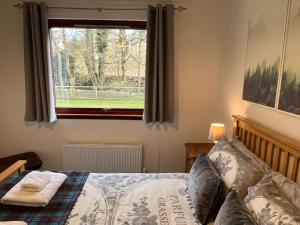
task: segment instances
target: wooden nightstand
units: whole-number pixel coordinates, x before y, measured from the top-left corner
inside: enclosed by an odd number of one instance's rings
[[[185,171],[187,174],[190,170],[194,162],[201,151],[205,152],[207,154],[211,149],[214,145],[213,143],[185,143],[186,151],[186,158]]]

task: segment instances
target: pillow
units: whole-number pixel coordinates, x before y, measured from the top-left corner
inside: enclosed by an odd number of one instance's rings
[[[300,185],[285,177],[279,173],[274,171],[269,172],[272,176],[272,180],[281,193],[283,193],[288,200],[299,210],[300,210]]]
[[[263,161],[247,148],[244,144],[244,143],[236,139],[233,139],[230,143],[232,146],[241,152],[246,156],[251,159],[252,163],[262,172],[264,173],[268,173],[270,171],[270,167]]]
[[[275,183],[280,192],[282,192],[293,205],[299,210],[300,210],[300,185],[292,181],[279,173],[272,170],[270,168],[267,164],[260,159],[252,152],[240,141],[236,139],[234,139],[230,144],[237,149],[247,156],[252,160],[253,164],[257,166],[261,171],[267,174],[267,173],[271,173],[273,182]]]
[[[243,203],[238,199],[237,194],[235,190],[232,190],[227,197],[220,210],[218,214],[214,223],[214,225],[256,225],[256,223],[254,219],[250,213],[248,211]]]
[[[236,190],[239,196],[242,200],[247,194],[247,188],[256,184],[264,175],[256,166],[251,163],[251,159],[249,158],[233,147],[230,144],[226,138],[218,142],[212,149],[209,153],[209,157],[213,162],[227,188],[231,188]]]
[[[188,176],[188,191],[189,193],[199,221],[203,224],[206,224],[210,221],[214,219],[225,198],[224,195],[224,185],[221,178],[218,176],[217,172],[213,167],[212,163],[204,153],[201,153],[198,157],[194,163],[190,172]]]
[[[284,196],[277,188],[275,184],[273,183],[271,175],[265,175],[259,183],[254,186],[249,188],[247,197],[245,199],[246,205],[247,207],[254,217],[259,225],[300,225],[300,211],[289,202]]]

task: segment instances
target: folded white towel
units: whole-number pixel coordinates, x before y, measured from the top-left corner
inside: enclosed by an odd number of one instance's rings
[[[27,223],[22,221],[9,221],[5,222],[0,222],[0,225],[27,225]]]
[[[51,178],[49,174],[46,173],[48,172],[32,171],[24,177],[21,184],[21,188],[23,191],[38,192],[43,190],[50,181]]]
[[[46,173],[50,176],[50,181],[42,191],[38,192],[33,192],[23,191],[21,188],[22,180],[17,184],[2,197],[1,202],[2,204],[13,205],[23,206],[40,207],[45,207],[50,201],[60,187],[66,179],[68,177],[64,174],[51,172],[43,172]]]

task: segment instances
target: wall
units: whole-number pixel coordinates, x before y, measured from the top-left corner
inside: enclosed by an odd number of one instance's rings
[[[176,13],[175,20],[175,49],[176,109],[176,123],[171,126],[163,127],[147,127],[140,121],[83,120],[60,120],[51,128],[26,125],[23,120],[24,112],[24,77],[22,23],[22,12],[11,6],[19,1],[13,0],[1,0],[0,7],[0,99],[1,106],[0,115],[0,157],[20,152],[32,150],[37,152],[44,162],[44,167],[48,169],[62,169],[62,146],[66,142],[143,142],[145,149],[145,165],[150,172],[180,172],[184,170],[185,156],[184,142],[192,142],[207,141],[208,124],[214,120],[215,116],[217,97],[216,93],[217,87],[222,26],[223,20],[223,2],[219,0],[195,0],[175,1],[187,7],[188,11],[181,13]],[[88,1],[69,0],[65,1],[47,1],[51,3],[61,2],[70,5],[98,6],[102,1]],[[146,6],[149,1],[119,1],[126,6],[140,4]],[[109,1],[117,6],[118,1]]]
[[[231,127],[232,120],[231,115],[235,114],[239,114],[258,122],[274,130],[299,141],[300,137],[300,119],[292,116],[256,105],[242,100],[243,82],[243,77],[245,69],[247,39],[248,27],[248,19],[249,11],[251,8],[251,1],[243,0],[231,0],[226,3],[225,18],[227,24],[223,39],[220,69],[220,75],[218,91],[219,95],[218,108],[218,119],[226,123],[227,127]],[[231,136],[231,129],[227,129],[228,136]]]

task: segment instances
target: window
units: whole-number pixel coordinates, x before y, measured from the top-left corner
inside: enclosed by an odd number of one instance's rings
[[[56,109],[58,118],[100,118],[133,119],[141,119],[144,106],[145,80],[146,42],[146,22],[134,21],[98,21],[90,20],[86,21],[80,20],[49,20],[49,26],[51,38],[52,62],[55,83]]]

